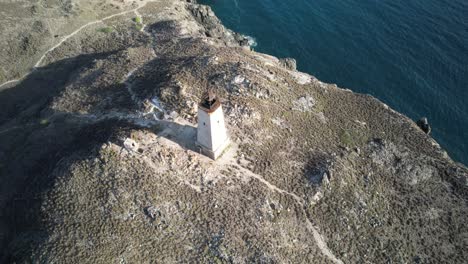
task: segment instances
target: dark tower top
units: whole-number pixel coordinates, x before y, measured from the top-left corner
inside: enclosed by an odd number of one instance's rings
[[[220,101],[219,97],[215,94],[215,92],[210,89],[203,94],[202,100],[199,105],[202,109],[203,110],[209,113],[214,112],[220,105]]]

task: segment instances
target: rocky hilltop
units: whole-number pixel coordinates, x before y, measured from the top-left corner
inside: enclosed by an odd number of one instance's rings
[[[277,58],[252,51],[244,37],[224,28],[210,8],[188,1],[109,1],[100,3],[69,0],[0,3],[5,20],[18,26],[14,29],[2,22],[1,41],[12,43],[1,50],[0,133],[0,235],[1,261],[19,263],[325,263],[464,263],[468,257],[468,169],[450,159],[444,150],[412,121],[371,96],[357,93],[321,82],[312,76],[296,71],[294,60]],[[213,88],[223,100],[226,121],[232,144],[219,160],[213,161],[199,154],[195,145],[197,105],[207,86]],[[18,11],[30,10],[32,16]]]

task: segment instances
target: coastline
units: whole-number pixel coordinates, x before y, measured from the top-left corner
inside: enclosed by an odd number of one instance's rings
[[[291,4],[281,3],[271,6],[265,1],[239,1],[237,10],[233,1],[223,3],[216,1],[200,1],[211,6],[220,19],[231,29],[258,37],[260,45],[255,50],[281,57],[293,57],[299,60],[299,70],[312,74],[322,81],[351,89],[356,92],[370,94],[415,121],[423,117],[427,117],[432,127],[432,135],[454,160],[468,165],[468,146],[465,142],[468,118],[464,115],[468,110],[461,98],[466,98],[464,83],[468,82],[462,62],[454,57],[466,58],[464,51],[455,43],[463,43],[465,33],[457,36],[450,34],[459,26],[467,24],[461,18],[463,8],[456,10],[443,10],[444,1],[431,4],[416,3],[408,8],[401,3],[393,5],[387,0],[377,7],[369,2],[347,7],[321,0],[311,3],[304,1],[297,1]],[[434,14],[434,19],[440,19],[440,23],[432,28],[429,17],[423,14]],[[444,13],[455,15],[447,19],[442,18]],[[427,45],[422,45],[420,40],[427,38]],[[462,1],[458,0],[453,5],[460,5]]]

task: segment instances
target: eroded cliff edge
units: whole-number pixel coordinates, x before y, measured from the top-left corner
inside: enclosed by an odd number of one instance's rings
[[[123,9],[107,15],[99,22],[89,21],[50,47],[50,52],[35,54],[41,61],[32,72],[0,92],[0,124],[1,236],[4,260],[20,262],[123,262],[178,262],[345,263],[370,262],[461,263],[468,257],[467,196],[467,168],[453,162],[434,140],[420,130],[412,121],[373,98],[321,82],[312,76],[294,70],[291,64],[271,56],[250,51],[243,37],[224,28],[209,8],[184,1],[125,2]],[[226,120],[233,144],[220,160],[214,162],[198,154],[194,145],[196,126],[196,105],[207,86],[215,88],[224,101]]]

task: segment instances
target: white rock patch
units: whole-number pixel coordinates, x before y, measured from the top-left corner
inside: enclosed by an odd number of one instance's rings
[[[316,103],[314,99],[310,95],[306,95],[306,96],[301,97],[296,101],[293,104],[292,110],[294,110],[304,112],[311,112]]]
[[[289,71],[289,73],[293,76],[297,83],[298,83],[302,85],[308,84],[312,82],[313,77],[310,75],[305,73],[294,71]]]

